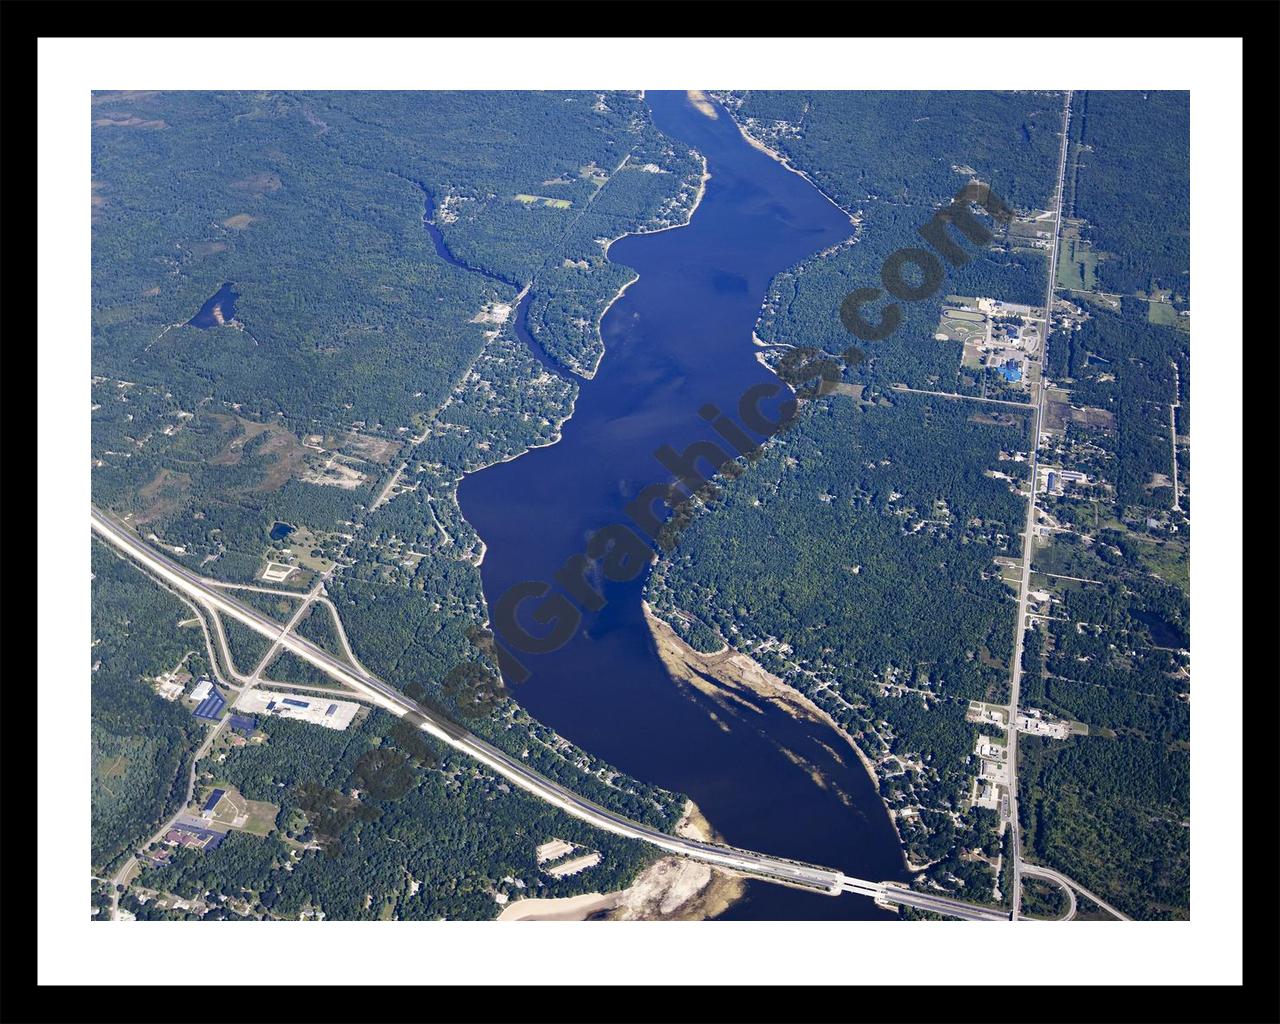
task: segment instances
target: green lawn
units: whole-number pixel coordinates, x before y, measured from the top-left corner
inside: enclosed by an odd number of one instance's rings
[[[1099,258],[1097,253],[1092,250],[1088,243],[1075,238],[1064,238],[1059,246],[1058,287],[1091,292],[1097,288],[1096,266]]]

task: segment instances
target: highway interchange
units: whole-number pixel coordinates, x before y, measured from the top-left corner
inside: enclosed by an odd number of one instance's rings
[[[321,648],[232,597],[227,592],[147,545],[134,531],[93,507],[90,528],[99,538],[131,558],[164,583],[217,617],[225,614],[273,641],[273,647],[283,647],[396,716],[410,716],[417,726],[440,741],[468,755],[531,794],[577,818],[613,834],[643,841],[668,853],[692,859],[758,879],[835,895],[847,892],[868,896],[885,905],[899,904],[967,920],[1009,920],[1009,911],[972,904],[937,894],[918,892],[893,884],[861,880],[832,869],[668,834],[599,806],[525,766],[522,762],[408,697],[370,673],[336,659]]]
[[[175,590],[208,610],[226,666],[241,685],[252,685],[275,652],[282,647],[396,716],[409,716],[424,732],[473,758],[531,794],[596,827],[655,846],[665,852],[694,859],[755,878],[836,895],[847,892],[869,897],[884,905],[900,905],[963,920],[1016,920],[1020,917],[1022,874],[1051,880],[1067,891],[1068,910],[1062,921],[1076,916],[1076,889],[1121,920],[1125,915],[1057,872],[1022,861],[1017,799],[1015,718],[1018,709],[1023,641],[1036,515],[1035,481],[1045,387],[1042,379],[1034,385],[1031,455],[1031,489],[1024,532],[1015,647],[1011,670],[1008,738],[1010,777],[1007,818],[1012,837],[1013,864],[1012,911],[959,901],[939,894],[911,890],[897,884],[862,880],[822,867],[671,835],[603,808],[530,769],[516,759],[397,690],[358,665],[353,654],[348,665],[292,631],[310,602],[320,597],[323,578],[284,626],[231,597],[222,583],[199,576],[147,545],[134,531],[94,508],[91,513],[91,528],[99,537],[136,561]],[[270,651],[248,678],[235,673],[219,616],[225,614],[273,641]],[[1042,338],[1045,352],[1051,327],[1058,247],[1060,242],[1071,96],[1069,91],[1064,101],[1053,241],[1050,253]]]

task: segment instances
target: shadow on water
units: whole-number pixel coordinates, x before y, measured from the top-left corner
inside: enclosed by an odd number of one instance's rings
[[[636,269],[641,277],[611,309],[601,324],[607,351],[594,380],[585,381],[560,442],[471,475],[458,488],[462,510],[488,546],[481,573],[490,609],[508,588],[523,581],[549,581],[569,556],[583,551],[588,535],[606,525],[629,522],[622,509],[644,486],[671,478],[652,453],[664,443],[680,449],[697,439],[718,440],[697,412],[707,401],[732,412],[748,387],[777,380],[755,360],[751,336],[768,284],[777,273],[850,235],[850,221],[805,180],[747,144],[724,112],[714,121],[692,109],[682,93],[651,93],[646,96],[659,127],[671,138],[706,155],[711,176],[702,202],[687,228],[622,238],[610,250],[610,259]],[[672,680],[660,659],[641,610],[644,576],[628,583],[603,582],[604,609],[586,616],[570,643],[548,655],[519,655],[532,676],[512,691],[529,712],[587,750],[641,779],[690,794],[730,844],[816,863],[871,880],[905,879],[900,847],[874,785],[843,738],[828,725],[794,719],[773,703],[760,699],[729,714],[722,703]],[[724,916],[761,919],[891,917],[860,896],[834,898],[753,882],[746,899]]]
[[[232,322],[235,316],[235,304],[239,297],[231,282],[223,284],[219,290],[210,298],[205,303],[194,317],[186,325],[206,329]]]

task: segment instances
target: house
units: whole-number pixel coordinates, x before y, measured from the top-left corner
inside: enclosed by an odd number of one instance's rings
[[[225,834],[211,829],[180,822],[174,825],[166,835],[164,841],[170,846],[181,846],[185,848],[200,848],[208,850],[216,849],[223,841]]]

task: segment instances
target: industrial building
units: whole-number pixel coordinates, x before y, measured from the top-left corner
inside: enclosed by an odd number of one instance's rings
[[[209,695],[213,689],[213,683],[208,677],[199,679],[188,696],[198,702],[205,700]]]
[[[241,733],[250,734],[255,730],[257,724],[254,716],[234,713],[230,715],[228,723],[231,729]]]
[[[202,817],[209,819],[213,817],[214,811],[217,805],[225,793],[225,790],[219,788],[213,790],[202,810]]]
[[[184,822],[178,822],[165,834],[164,841],[167,845],[197,848],[202,848],[208,850],[216,849],[222,842],[225,837],[225,833]]]
[[[193,714],[196,718],[212,722],[218,722],[227,701],[215,687],[210,694],[194,709]]]
[[[256,713],[271,717],[287,718],[319,725],[336,730],[345,730],[361,706],[357,703],[345,700],[335,700],[326,696],[316,696],[268,691],[256,687],[241,693],[235,703],[236,711],[244,713]]]

